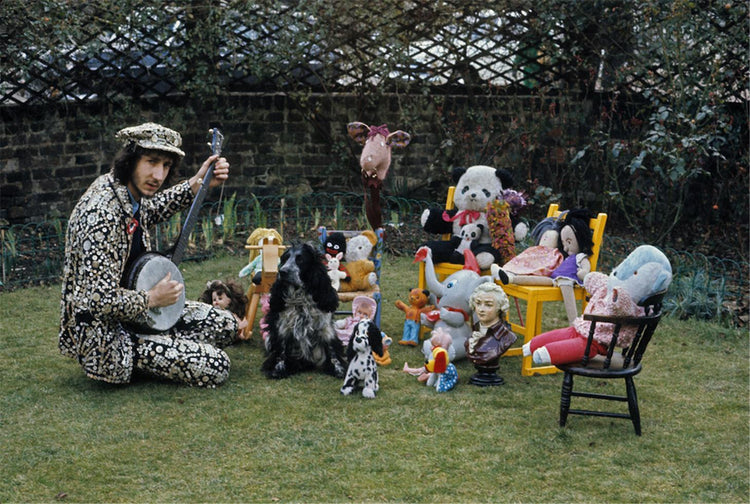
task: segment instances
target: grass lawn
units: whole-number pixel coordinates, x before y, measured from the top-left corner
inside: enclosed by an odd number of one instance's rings
[[[339,395],[340,380],[315,372],[280,381],[267,380],[259,370],[264,353],[257,337],[227,349],[233,363],[229,382],[214,391],[143,380],[119,387],[88,380],[76,362],[58,354],[59,285],[0,294],[0,418],[1,502],[241,502],[386,502],[746,502],[750,500],[749,354],[747,330],[731,330],[703,322],[663,319],[644,361],[644,371],[636,378],[642,418],[643,436],[637,437],[629,420],[571,416],[565,429],[557,425],[562,374],[531,377],[520,376],[520,357],[503,358],[500,371],[506,382],[502,387],[480,388],[466,384],[474,369],[465,361],[457,363],[461,383],[450,393],[439,394],[400,371],[405,361],[414,366],[423,361],[417,349],[392,345],[393,364],[381,369],[381,388],[375,400]],[[398,342],[404,315],[392,305],[416,284],[416,267],[406,258],[385,257],[383,269],[384,310],[382,328]],[[196,299],[208,279],[234,276],[244,264],[245,256],[226,256],[203,263],[184,264],[188,297]],[[550,327],[565,325],[562,305],[544,314]],[[615,391],[615,386],[604,382],[590,384],[597,391]]]

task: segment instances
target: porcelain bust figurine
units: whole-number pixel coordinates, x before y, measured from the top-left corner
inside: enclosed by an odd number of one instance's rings
[[[494,283],[483,283],[476,287],[469,299],[470,307],[475,317],[472,334],[465,342],[466,356],[474,365],[478,372],[470,378],[470,383],[480,386],[490,386],[503,384],[504,380],[496,374],[502,354],[516,341],[517,337],[510,329],[509,324],[503,319],[510,305],[507,296],[501,287]]]

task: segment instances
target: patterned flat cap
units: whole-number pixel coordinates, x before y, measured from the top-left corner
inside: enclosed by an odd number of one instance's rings
[[[148,122],[137,126],[124,128],[117,132],[116,138],[121,141],[126,145],[132,142],[143,148],[169,152],[177,154],[181,157],[185,157],[185,152],[179,148],[182,142],[181,136],[178,132],[155,123]]]

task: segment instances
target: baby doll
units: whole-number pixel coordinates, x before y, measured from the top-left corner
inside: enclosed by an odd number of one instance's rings
[[[409,306],[400,300],[395,301],[395,306],[405,314],[402,338],[398,343],[402,345],[417,346],[419,337],[420,322],[422,313],[428,313],[436,308],[434,305],[429,305],[430,292],[425,289],[413,288],[409,294]]]
[[[523,356],[533,356],[533,362],[538,365],[571,363],[580,361],[584,355],[591,323],[581,316],[576,318],[572,326],[546,332],[536,336],[523,346]],[[584,286],[591,297],[584,313],[619,316],[642,316],[645,312],[631,297],[626,288],[616,287],[610,290],[607,289],[608,276],[598,272],[591,272],[585,277]],[[594,340],[589,353],[589,358],[599,354],[606,354],[612,338],[614,328],[613,324],[597,323]],[[622,326],[617,342],[618,347],[628,347],[634,336],[636,328]]]
[[[530,247],[501,267],[493,264],[491,268],[493,277],[498,279],[504,284],[557,286],[561,289],[568,319],[571,325],[577,316],[577,309],[573,288],[575,284],[581,285],[585,277],[591,270],[589,257],[593,252],[593,240],[589,222],[591,215],[587,209],[576,209],[565,213],[559,219],[549,218],[542,220],[531,233],[538,241],[536,246]]]
[[[495,374],[499,366],[500,356],[516,341],[517,337],[510,329],[510,325],[503,319],[509,307],[508,298],[501,286],[494,283],[481,283],[475,289],[469,299],[470,307],[477,320],[473,325],[472,335],[464,343],[467,357],[475,366],[479,372],[470,379],[470,383],[483,386],[503,384],[503,379]]]
[[[213,280],[206,283],[206,288],[200,296],[199,301],[212,305],[216,308],[230,311],[234,316],[238,323],[238,330],[241,335],[248,322],[244,317],[247,303],[247,298],[242,289],[237,283],[231,280],[224,282],[220,280]]]
[[[432,348],[432,355],[425,365],[419,368],[412,368],[408,366],[408,363],[404,363],[403,371],[417,377],[419,382],[425,382],[427,386],[434,386],[438,392],[446,392],[452,390],[455,386],[458,380],[458,376],[456,368],[454,364],[450,362],[448,350],[452,344],[452,338],[448,332],[441,328],[437,328],[432,332],[432,336],[430,340]]]
[[[347,345],[355,325],[361,320],[367,318],[373,320],[375,319],[377,304],[375,300],[366,296],[356,296],[352,301],[352,315],[343,319],[337,320],[334,322],[337,335],[344,345]]]

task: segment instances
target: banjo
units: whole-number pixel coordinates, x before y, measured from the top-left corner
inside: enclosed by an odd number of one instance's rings
[[[124,274],[125,288],[132,290],[149,290],[171,272],[171,279],[184,284],[184,279],[178,267],[183,257],[192,229],[196,223],[201,206],[208,190],[214,167],[213,162],[208,168],[204,176],[198,191],[194,198],[176,243],[171,253],[147,252],[137,257],[130,267]],[[138,321],[129,323],[128,327],[139,332],[154,334],[169,330],[179,319],[182,314],[185,304],[185,289],[174,304],[164,307],[158,307],[150,308],[139,317]],[[223,140],[223,136],[217,128],[211,128],[211,149],[212,155],[220,155]]]

